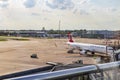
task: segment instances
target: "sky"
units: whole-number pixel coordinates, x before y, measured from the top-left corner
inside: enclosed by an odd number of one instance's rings
[[[40,30],[44,27],[48,30],[52,29],[56,30],[59,29],[59,21],[61,22],[60,25],[60,29],[63,30],[78,30],[82,29],[93,30],[120,30],[120,0],[0,0],[0,30]]]

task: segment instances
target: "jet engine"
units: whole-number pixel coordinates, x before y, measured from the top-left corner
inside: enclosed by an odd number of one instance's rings
[[[87,54],[87,51],[86,50],[82,50],[81,52],[80,50],[80,54],[85,55],[83,54]]]

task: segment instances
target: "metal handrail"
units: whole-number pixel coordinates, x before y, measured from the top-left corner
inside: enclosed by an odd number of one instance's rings
[[[92,73],[103,71],[110,70],[115,68],[119,68],[120,64],[120,61],[118,61],[116,62],[107,63],[103,64],[93,65],[82,67],[69,69],[57,71],[54,72],[40,73],[32,75],[25,76],[16,78],[12,78],[8,80],[50,80],[61,79],[59,80],[69,78],[82,75]]]

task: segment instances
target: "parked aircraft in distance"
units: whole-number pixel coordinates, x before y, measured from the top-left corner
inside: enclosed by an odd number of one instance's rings
[[[91,52],[91,54],[95,54],[96,52],[99,53],[105,54],[109,53],[113,53],[113,48],[109,46],[102,45],[90,44],[86,43],[82,43],[74,42],[72,38],[72,36],[69,32],[68,34],[68,39],[70,40],[66,43],[70,46],[71,46],[71,49],[67,52],[70,53],[74,53],[72,52],[76,49],[80,51],[80,54],[87,54],[87,52]]]

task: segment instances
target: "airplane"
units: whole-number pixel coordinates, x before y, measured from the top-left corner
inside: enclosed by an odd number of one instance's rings
[[[68,40],[67,44],[72,47],[70,48],[72,49],[68,50],[68,53],[73,53],[74,50],[79,50],[80,52],[80,54],[87,54],[87,52],[91,52],[92,56],[93,55],[97,52],[98,53],[106,54],[110,54],[114,52],[112,51],[114,51],[112,47],[103,45],[90,44],[86,43],[81,43],[75,42],[73,41],[71,33],[68,33],[68,37],[69,41]]]

